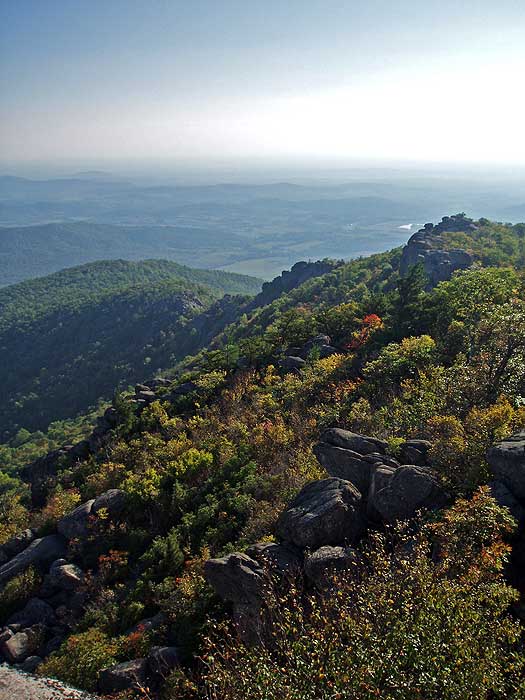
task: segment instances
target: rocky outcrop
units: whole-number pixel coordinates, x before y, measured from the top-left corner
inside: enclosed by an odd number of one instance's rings
[[[249,303],[246,310],[247,312],[259,307],[269,304],[283,294],[297,287],[310,279],[320,276],[329,272],[336,266],[336,263],[325,261],[307,262],[301,261],[294,264],[290,270],[283,271],[281,275],[270,282],[265,282],[262,287],[262,291]]]
[[[374,512],[378,513],[386,524],[411,518],[418,510],[434,510],[444,507],[448,500],[445,492],[435,477],[428,469],[412,465],[404,465],[383,474],[384,481],[381,488],[375,489],[371,499],[371,506]]]
[[[278,518],[275,529],[281,543],[259,543],[248,548],[247,553],[234,553],[220,559],[209,560],[205,566],[205,576],[219,597],[233,604],[233,616],[239,635],[247,644],[257,644],[264,634],[276,586],[281,590],[283,582],[298,581],[324,595],[330,591],[339,575],[360,576],[365,564],[356,547],[362,534],[370,527],[376,527],[413,517],[421,510],[442,508],[449,499],[429,466],[403,465],[387,454],[388,442],[335,427],[324,432],[313,451],[330,476],[305,485]],[[400,454],[414,457],[425,462],[431,445],[425,440],[411,440],[401,445]]]
[[[66,552],[66,540],[60,535],[50,535],[34,540],[29,546],[6,563],[0,567],[0,587],[14,577],[26,570],[31,566],[36,566],[38,569],[63,556]]]
[[[12,663],[18,663],[22,662],[37,651],[41,643],[42,637],[42,628],[37,626],[15,633],[8,635],[4,634],[7,638],[0,642],[0,651],[8,662]]]
[[[7,621],[7,626],[18,625],[24,628],[33,626],[38,624],[53,625],[57,622],[55,613],[52,607],[47,603],[39,598],[31,598],[24,607],[23,609],[11,615]]]
[[[488,483],[491,495],[498,504],[499,505],[508,509],[510,513],[520,525],[525,523],[525,507],[505,484],[500,481],[495,480]]]
[[[250,645],[257,644],[264,632],[266,614],[276,586],[282,586],[297,579],[301,572],[302,560],[302,553],[291,544],[265,543],[252,545],[246,554],[236,552],[221,558],[208,560],[205,565],[205,577],[219,597],[233,605],[233,617],[238,633],[245,643]]]
[[[403,250],[400,262],[400,273],[402,277],[406,276],[411,267],[421,263],[428,279],[428,288],[432,288],[442,281],[448,280],[456,270],[466,269],[472,265],[473,261],[472,255],[463,249],[447,249],[442,234],[447,231],[451,232],[458,231],[471,231],[477,228],[473,221],[462,215],[456,215],[451,217],[443,217],[442,221],[436,225],[429,223],[410,238]]]
[[[334,576],[357,569],[360,564],[360,558],[356,551],[352,547],[330,546],[323,546],[306,557],[304,565],[305,576],[319,589],[324,591],[330,587],[334,579]]]
[[[271,598],[270,580],[266,576],[264,568],[256,561],[247,555],[240,553],[234,553],[222,558],[208,560],[205,565],[205,577],[220,598],[233,604],[233,618],[239,635],[247,645],[257,644],[261,638],[263,625],[263,613],[264,601]]]
[[[321,437],[321,441],[345,449],[354,451],[362,455],[378,453],[382,455],[386,454],[388,443],[384,440],[368,436],[364,436],[353,432],[338,428],[332,428],[325,431]]]
[[[72,592],[78,589],[84,583],[84,572],[75,563],[69,563],[64,559],[58,559],[51,565],[46,583],[51,591],[59,591]]]
[[[234,553],[224,557],[208,560],[205,565],[205,576],[216,592],[222,599],[238,605],[248,605],[258,607],[262,601],[264,592],[265,580],[264,569],[259,563],[247,555],[239,553]]]
[[[336,544],[356,541],[361,534],[364,526],[363,507],[361,494],[351,483],[342,479],[330,478],[313,482],[303,488],[278,519],[276,531],[283,540],[302,548],[316,549],[325,544]]]
[[[428,463],[428,453],[431,447],[431,443],[427,440],[415,439],[408,440],[400,446],[399,458],[403,464],[412,464],[420,466],[426,466]]]
[[[98,496],[94,501],[91,508],[91,513],[96,514],[103,510],[106,512],[110,519],[116,518],[122,514],[126,506],[127,496],[123,490],[119,489],[110,489]]]
[[[346,480],[350,482],[358,489],[361,494],[367,493],[370,482],[370,473],[372,466],[370,462],[364,459],[362,455],[352,450],[339,447],[325,442],[321,442],[314,447],[314,453],[320,463],[326,470],[330,476]]]

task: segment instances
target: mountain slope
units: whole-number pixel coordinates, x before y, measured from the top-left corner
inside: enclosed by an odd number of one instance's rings
[[[0,411],[0,421],[4,437],[20,427],[31,429],[45,428],[51,420],[70,417],[94,403],[101,397],[110,397],[116,385],[137,381],[143,375],[166,366],[192,349],[191,338],[185,329],[189,319],[199,313],[225,293],[253,293],[261,287],[257,279],[211,270],[194,270],[166,261],[127,262],[123,261],[105,261],[62,271],[47,277],[25,282],[0,290],[0,377],[4,390]]]
[[[230,322],[199,355],[179,363],[179,375],[115,397],[89,439],[42,457],[22,471],[32,495],[16,484],[0,497],[1,536],[23,531],[0,548],[0,619],[30,638],[36,613],[46,659],[38,671],[83,687],[110,694],[134,680],[167,698],[307,698],[425,697],[431,700],[462,698],[521,700],[525,667],[520,616],[523,600],[525,524],[525,434],[501,443],[502,438],[525,428],[525,279],[517,245],[522,229],[458,216],[418,233],[404,249],[354,261],[308,279],[299,265],[296,288],[284,276],[259,296],[262,306],[225,310]],[[437,250],[449,274],[436,285],[428,284]],[[485,268],[484,257],[498,235],[498,265]],[[13,654],[12,629],[1,629],[1,653]],[[452,256],[448,237],[456,248],[460,239],[470,258]],[[418,262],[400,273],[400,263],[415,251]],[[167,664],[159,673],[159,653]]]

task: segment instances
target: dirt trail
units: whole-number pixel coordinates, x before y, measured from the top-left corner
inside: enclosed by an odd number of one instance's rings
[[[88,694],[81,691],[69,688],[58,681],[51,679],[42,679],[30,676],[7,666],[0,665],[0,700],[97,700],[94,696]]]

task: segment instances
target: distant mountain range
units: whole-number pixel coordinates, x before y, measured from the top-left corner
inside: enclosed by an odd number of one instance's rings
[[[132,260],[163,258],[202,268],[215,268],[271,279],[299,259],[355,258],[404,244],[409,235],[406,225],[412,222],[416,229],[430,219],[438,219],[447,211],[464,210],[469,214],[516,222],[525,218],[522,189],[515,182],[494,182],[489,186],[481,181],[453,178],[391,174],[381,180],[372,171],[363,173],[363,179],[346,182],[320,181],[313,184],[278,182],[251,184],[180,185],[168,180],[143,179],[135,181],[100,171],[86,171],[67,177],[44,180],[34,180],[9,176],[0,177],[0,285],[10,284],[67,267],[102,259],[118,258]]]

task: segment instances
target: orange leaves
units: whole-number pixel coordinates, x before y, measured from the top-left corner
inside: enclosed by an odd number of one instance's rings
[[[346,346],[348,350],[357,350],[363,346],[370,338],[372,334],[378,330],[382,329],[384,325],[382,320],[377,314],[366,314],[362,320],[362,328],[354,333],[352,339]]]

